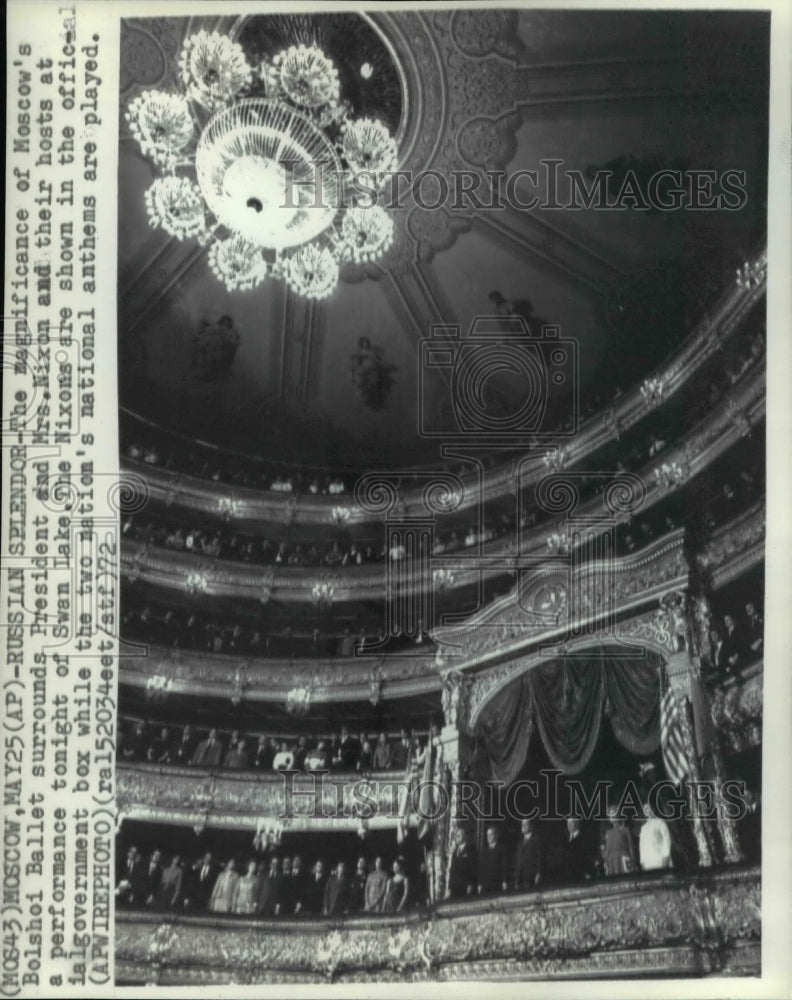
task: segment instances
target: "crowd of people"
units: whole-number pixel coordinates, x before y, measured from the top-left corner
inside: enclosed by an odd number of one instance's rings
[[[409,865],[402,853],[387,861],[383,854],[340,858],[331,865],[321,856],[307,866],[302,855],[285,856],[279,847],[264,847],[257,836],[248,857],[226,856],[221,864],[210,851],[191,861],[173,853],[167,861],[163,850],[155,849],[147,859],[132,845],[118,866],[116,896],[120,905],[132,908],[264,917],[333,917],[399,913],[432,903],[425,860]],[[505,837],[502,824],[487,825],[480,848],[463,825],[453,829],[444,898],[452,900],[528,892],[614,877],[667,872],[689,864],[679,864],[679,850],[669,823],[654,813],[648,803],[643,806],[643,815],[630,822],[611,807],[607,822],[585,824],[573,815],[544,829],[542,821],[523,819],[515,837]],[[746,862],[752,863],[760,859],[761,815],[757,794],[746,791],[746,814],[740,822],[739,836]]]
[[[757,606],[757,602],[752,600],[745,603],[741,611],[732,610],[723,614],[719,624],[713,625],[710,630],[710,676],[714,679],[721,679],[740,672],[743,668],[758,661],[763,655],[764,624],[762,614]]]
[[[189,863],[176,853],[166,860],[162,850],[156,848],[147,859],[132,845],[119,867],[116,890],[117,903],[129,908],[200,913],[231,914],[265,918],[282,917],[336,917],[358,914],[397,914],[427,902],[427,884],[425,866],[409,876],[404,855],[397,855],[389,866],[380,855],[370,861],[364,856],[359,857],[354,867],[344,858],[330,866],[320,857],[307,867],[301,855],[285,856],[251,857],[240,862],[235,858],[228,858],[221,866],[210,852]]]
[[[382,628],[370,631],[363,627],[353,631],[349,624],[342,626],[332,621],[322,623],[324,627],[289,625],[274,633],[253,627],[245,627],[222,616],[151,605],[131,605],[129,600],[124,601],[126,608],[122,621],[123,636],[132,641],[138,638],[142,641],[173,649],[184,649],[222,654],[244,654],[250,657],[299,658],[348,657],[365,654],[370,650],[400,652],[419,647],[425,650],[433,648],[432,640],[423,628],[413,636],[401,634],[395,628],[388,637]]]
[[[117,754],[119,760],[130,763],[143,763],[270,772],[283,770],[314,771],[326,770],[366,775],[376,771],[405,771],[409,762],[419,756],[426,742],[426,735],[402,729],[398,736],[381,731],[375,735],[364,732],[352,733],[345,725],[335,734],[320,738],[272,736],[211,729],[198,731],[188,724],[176,730],[166,726],[149,726],[142,720],[122,719]]]

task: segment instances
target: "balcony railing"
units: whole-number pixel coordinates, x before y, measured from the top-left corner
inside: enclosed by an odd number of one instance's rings
[[[440,903],[430,918],[420,912],[401,917],[358,917],[332,921],[253,921],[242,918],[178,917],[163,914],[116,912],[116,979],[120,984],[197,985],[288,983],[364,983],[392,981],[534,980],[729,975],[759,975],[761,954],[760,870],[751,868],[710,874],[630,877],[495,899]]]
[[[124,576],[166,588],[182,589],[193,579],[203,593],[235,599],[263,600],[263,595],[283,601],[315,602],[315,587],[324,585],[331,596],[330,603],[383,599],[387,574],[384,565],[327,570],[265,567],[209,559],[128,542],[122,545],[121,566]],[[645,495],[640,509],[645,510],[701,471],[743,436],[746,427],[751,427],[765,417],[765,373],[757,371],[676,446],[652,461],[631,479],[641,482]],[[446,589],[475,585],[482,579],[491,579],[509,571],[518,571],[523,556],[537,557],[548,552],[548,524],[521,533],[519,543],[512,537],[483,546],[479,557],[472,557],[472,550],[432,557],[433,568],[454,569],[453,581]],[[600,495],[579,504],[574,516],[600,519],[605,532],[609,518]],[[434,577],[417,572],[404,582],[415,594],[433,588]],[[572,474],[560,474],[564,482]]]
[[[766,254],[764,250],[748,265],[759,278],[745,288],[737,283],[723,296],[713,311],[702,320],[682,347],[662,367],[607,408],[584,422],[575,436],[565,447],[565,467],[580,461],[613,438],[616,433],[623,433],[680,389],[704,362],[716,352],[765,293]],[[232,508],[235,516],[252,523],[289,525],[293,523],[338,525],[340,510],[347,525],[379,519],[379,512],[362,508],[350,494],[319,496],[291,493],[287,494],[226,485],[125,458],[122,463],[130,472],[144,477],[154,498],[168,505],[178,501],[178,505],[215,517]],[[473,508],[513,492],[516,485],[525,486],[537,482],[547,471],[543,453],[523,461],[514,460],[488,472],[482,485],[474,478],[462,476],[463,494],[458,509]],[[422,485],[404,490],[403,501],[407,509],[421,506]],[[663,384],[663,393],[648,393],[645,386]]]

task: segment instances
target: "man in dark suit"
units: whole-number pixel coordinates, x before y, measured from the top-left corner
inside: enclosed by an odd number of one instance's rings
[[[211,853],[207,852],[202,859],[196,862],[191,868],[187,882],[187,888],[183,900],[185,909],[200,911],[207,909],[217,875],[217,867]]]
[[[340,738],[336,748],[333,762],[335,769],[343,771],[355,771],[360,753],[360,743],[351,735],[346,727],[342,727]]]
[[[316,861],[306,886],[306,904],[305,908],[310,914],[317,915],[321,914],[323,909],[326,880],[324,862],[320,859]]]
[[[259,890],[257,912],[263,916],[271,918],[280,914],[284,893],[284,876],[281,870],[280,858],[275,856],[270,859],[268,872],[262,878]]]
[[[764,626],[762,617],[757,611],[754,602],[748,602],[745,606],[745,612],[746,620],[743,628],[744,654],[746,661],[758,658],[761,654],[763,646]]]
[[[123,864],[119,869],[116,895],[119,903],[131,907],[144,906],[146,898],[146,863],[136,846],[131,846]]]
[[[328,916],[339,916],[347,913],[350,907],[352,887],[351,881],[348,875],[345,861],[339,861],[334,872],[327,881],[325,888],[323,904],[323,915]]]
[[[456,831],[456,839],[451,858],[449,876],[448,895],[452,898],[458,898],[473,894],[476,890],[478,881],[476,852],[465,829],[459,826]]]
[[[310,874],[304,869],[301,855],[296,855],[292,860],[291,871],[285,890],[285,897],[288,901],[286,909],[281,912],[299,915],[306,912],[310,885]]]
[[[188,766],[191,762],[197,746],[197,741],[190,725],[186,724],[183,728],[181,733],[172,746],[170,755],[172,763],[179,766]]]
[[[581,828],[581,820],[576,817],[568,817],[566,823],[566,831],[561,842],[558,861],[558,874],[561,881],[572,883],[582,882],[587,876],[591,875],[592,861],[588,842]]]
[[[523,819],[521,823],[521,832],[522,836],[515,855],[515,862],[514,885],[516,890],[521,891],[531,890],[537,887],[542,880],[542,850],[538,835],[533,828],[533,823],[531,819]]]
[[[726,662],[726,668],[727,672],[735,672],[739,670],[741,666],[743,643],[742,638],[736,626],[734,618],[727,613],[723,618],[723,639],[724,655]]]
[[[491,826],[486,829],[486,842],[478,857],[478,894],[488,894],[507,891],[508,886],[508,863],[505,849],[500,840],[500,833],[497,827]]]
[[[221,763],[223,755],[223,745],[218,738],[216,729],[212,727],[207,738],[199,743],[193,756],[191,763],[196,766],[213,767],[219,767]]]
[[[159,893],[162,881],[163,867],[161,863],[162,857],[160,850],[155,850],[151,856],[146,870],[145,879],[145,903],[148,907],[153,905]]]

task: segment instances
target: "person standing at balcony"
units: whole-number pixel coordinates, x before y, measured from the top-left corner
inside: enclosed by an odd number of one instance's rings
[[[536,889],[541,883],[543,874],[542,865],[542,849],[537,832],[534,829],[532,819],[522,819],[521,824],[521,832],[522,836],[515,855],[515,865],[514,886],[517,891],[524,891]]]
[[[384,869],[382,857],[377,856],[373,868],[366,878],[364,897],[364,912],[377,913],[382,911],[388,880],[388,876]]]
[[[566,819],[566,830],[557,859],[557,876],[560,881],[567,882],[572,884],[581,882],[591,874],[592,864],[588,842],[581,828],[581,822],[579,818],[572,816]]]
[[[133,732],[127,736],[121,741],[120,748],[120,759],[126,762],[134,763],[146,760],[148,751],[148,739],[144,722],[140,719],[135,725]]]
[[[305,736],[299,736],[294,752],[294,756],[293,767],[298,770],[302,771],[304,769],[306,758],[308,753],[307,740]]]
[[[162,881],[163,867],[161,863],[162,859],[161,851],[157,849],[152,852],[145,874],[145,884],[143,893],[146,906],[153,906],[160,890]]]
[[[328,770],[329,764],[326,741],[320,740],[316,748],[309,751],[306,757],[305,765],[306,771],[311,771]]]
[[[391,769],[402,771],[406,769],[410,753],[410,741],[406,730],[402,729],[400,733],[400,740],[393,748],[391,758]]]
[[[358,858],[355,872],[351,878],[349,913],[358,913],[363,911],[365,907],[365,893],[368,876],[368,865],[364,856]]]
[[[634,872],[636,868],[635,848],[632,836],[623,818],[618,817],[615,807],[612,807],[607,811],[611,825],[606,832],[603,848],[604,870],[606,876],[614,876]]]
[[[344,771],[353,771],[356,769],[360,748],[358,743],[354,739],[345,725],[341,731],[333,762],[335,768]]]
[[[185,878],[185,888],[183,900],[185,909],[202,910],[207,908],[217,875],[216,866],[211,852],[206,852],[202,859],[196,862],[188,872],[189,877]]]
[[[281,912],[302,915],[306,910],[310,878],[309,873],[304,869],[301,855],[294,855],[291,866],[291,872],[284,889],[284,907]]]
[[[239,739],[229,750],[225,758],[224,767],[229,769],[244,770],[248,768],[248,762],[246,744],[244,739]]]
[[[134,907],[143,905],[146,897],[146,865],[144,859],[136,846],[131,846],[127,854],[123,868],[120,872],[116,890],[116,897],[119,903]]]
[[[391,747],[384,732],[380,732],[377,741],[373,756],[373,766],[375,770],[386,770],[390,767],[392,754]]]
[[[246,874],[239,878],[234,889],[231,908],[231,912],[238,914],[244,914],[251,915],[255,913],[257,904],[260,885],[260,879],[257,871],[258,867],[256,860],[250,860],[248,864]]]
[[[275,741],[262,735],[259,737],[254,762],[254,766],[256,770],[269,771],[273,769],[274,756],[276,751],[275,746]]]
[[[410,882],[405,873],[405,865],[404,858],[400,856],[393,862],[392,874],[387,883],[382,908],[382,913],[398,913],[406,910],[410,897]]]
[[[147,760],[152,763],[159,764],[171,764],[170,737],[168,729],[163,727],[160,731],[160,735],[154,739],[149,748],[147,754]]]
[[[267,918],[279,915],[281,901],[283,893],[283,877],[281,873],[281,863],[279,857],[273,856],[270,860],[268,872],[262,877],[260,884],[257,903],[256,912]]]
[[[746,620],[744,630],[744,653],[747,660],[757,659],[761,655],[763,646],[764,628],[763,619],[757,611],[754,602],[748,602],[745,606]]]
[[[458,898],[473,894],[476,890],[478,881],[476,851],[464,827],[458,827],[455,832],[455,843],[450,863],[448,893],[450,898]]]
[[[347,871],[346,862],[342,860],[338,862],[337,866],[327,881],[325,888],[323,906],[323,916],[337,916],[345,914],[349,911],[352,900],[352,882]]]
[[[741,653],[743,646],[742,638],[736,626],[734,618],[729,614],[723,615],[723,637],[724,657],[726,661],[726,668],[727,672],[735,672],[739,670],[741,665]]]
[[[371,741],[367,738],[361,736],[361,748],[360,755],[357,762],[357,771],[364,776],[370,776],[372,770],[374,759],[374,753]]]
[[[496,826],[489,826],[486,831],[486,842],[478,858],[478,894],[489,894],[506,891],[508,887],[508,863],[505,849],[500,839],[500,832]]]
[[[280,745],[278,750],[275,754],[273,762],[273,771],[288,770],[294,769],[294,753],[289,748],[287,743],[284,740]]]
[[[221,763],[223,754],[223,745],[218,738],[216,728],[212,728],[209,732],[208,737],[199,743],[193,756],[191,764],[196,766],[213,767],[219,767]]]
[[[234,859],[230,859],[223,870],[217,878],[209,902],[209,911],[217,913],[227,913],[231,912],[236,887],[239,880],[239,876],[235,869]]]
[[[654,815],[648,802],[644,806],[645,821],[641,827],[639,838],[639,857],[641,870],[646,871],[671,868],[671,838],[668,826],[665,821]]]
[[[305,908],[310,914],[318,915],[322,913],[326,881],[325,868],[323,860],[319,859],[314,864],[308,884],[306,895],[306,904]]]
[[[174,909],[181,901],[181,897],[184,873],[180,856],[176,853],[172,858],[170,864],[163,869],[160,885],[155,901],[155,907],[159,910],[165,911]]]

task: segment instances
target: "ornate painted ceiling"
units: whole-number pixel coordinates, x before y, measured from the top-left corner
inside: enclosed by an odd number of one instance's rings
[[[746,205],[739,211],[483,209],[448,202],[436,210],[422,209],[410,192],[394,215],[396,240],[377,264],[347,266],[329,299],[309,303],[273,281],[251,291],[230,293],[211,273],[205,249],[148,227],[144,199],[153,171],[122,124],[120,143],[118,303],[121,405],[164,426],[226,447],[279,460],[333,467],[407,467],[437,460],[438,445],[418,435],[419,404],[438,415],[448,403],[447,373],[430,373],[419,388],[420,345],[434,322],[468,325],[490,309],[489,292],[532,303],[532,318],[554,324],[579,343],[581,397],[607,399],[645,374],[680,342],[716,292],[763,238],[765,223],[768,17],[735,12],[575,11],[468,9],[204,19],[156,18],[127,21],[122,27],[121,110],[142,90],[174,86],[182,39],[202,27],[230,31],[259,52],[314,39],[332,53],[354,107],[389,119],[400,140],[400,169],[415,171],[476,171],[486,191],[486,171],[503,170],[520,197],[544,196],[540,160],[562,160],[564,170],[672,168],[745,171]],[[206,381],[191,369],[193,336],[203,321],[212,321],[230,315],[241,339],[234,363],[223,379]],[[361,337],[368,337],[393,371],[393,386],[382,408],[374,409],[354,390],[351,359]],[[489,388],[507,409],[517,389],[505,379]],[[523,173],[540,169],[537,191]]]

